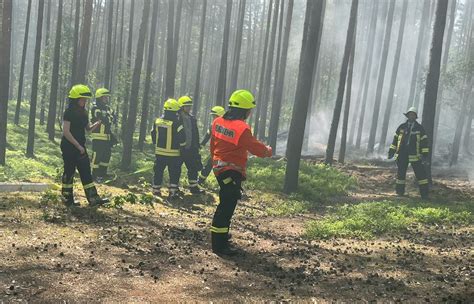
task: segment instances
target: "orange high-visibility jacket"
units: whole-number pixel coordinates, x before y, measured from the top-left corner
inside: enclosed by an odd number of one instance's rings
[[[216,175],[228,170],[235,170],[240,172],[245,178],[246,174],[246,168],[248,157],[248,152],[259,157],[270,157],[272,154],[272,149],[256,139],[251,132],[250,126],[244,120],[227,120],[222,117],[217,117],[212,124],[212,134],[210,146],[210,150],[213,161],[213,168]]]

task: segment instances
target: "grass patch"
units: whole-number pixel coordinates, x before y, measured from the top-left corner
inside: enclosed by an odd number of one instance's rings
[[[468,203],[455,206],[451,208],[448,206],[437,206],[424,203],[400,203],[389,201],[383,201],[379,202],[367,202],[355,205],[346,205],[336,208],[334,212],[327,215],[322,220],[310,221],[306,226],[305,236],[314,239],[322,239],[334,237],[349,237],[370,238],[390,232],[399,232],[406,231],[409,225],[414,223],[431,224],[466,225],[474,223],[474,217],[471,208]]]
[[[355,178],[348,176],[336,168],[322,164],[312,164],[302,161],[300,168],[298,191],[290,198],[302,201],[317,202],[336,196],[347,195],[349,191],[356,186],[356,182]],[[262,159],[252,158],[249,163],[248,170],[248,180],[245,185],[248,188],[254,190],[280,192],[283,188],[286,163],[269,159]]]

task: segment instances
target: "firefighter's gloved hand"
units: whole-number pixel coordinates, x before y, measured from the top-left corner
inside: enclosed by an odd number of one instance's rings
[[[267,156],[270,157],[273,155],[273,151],[271,146],[267,146]]]
[[[429,159],[429,157],[424,155],[421,156],[421,161],[424,166],[425,164],[425,166],[430,164]]]
[[[388,159],[392,159],[394,156],[394,152],[393,151],[389,151],[388,155]]]

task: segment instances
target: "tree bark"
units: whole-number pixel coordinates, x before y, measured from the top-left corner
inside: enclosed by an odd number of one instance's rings
[[[409,98],[407,102],[406,108],[408,109],[411,105],[414,105],[414,101],[416,86],[418,78],[419,69],[422,46],[424,33],[428,22],[429,16],[430,0],[424,0],[424,4],[422,10],[422,15],[420,23],[420,28],[419,30],[415,56],[414,63],[410,85]],[[441,0],[446,1],[448,0]]]
[[[367,98],[369,85],[371,81],[373,55],[376,42],[375,36],[377,24],[378,2],[376,0],[373,9],[373,13],[370,26],[371,33],[369,35],[369,40],[370,48],[367,53],[365,60],[367,74],[364,83],[363,91],[362,96],[362,101],[359,114],[359,119],[358,123],[356,141],[355,148],[360,149],[363,128],[365,112],[366,107],[367,103]]]
[[[146,32],[149,21],[148,20],[150,8],[150,0],[145,0],[144,3],[142,18],[139,33],[135,62],[130,95],[130,105],[128,118],[125,130],[125,135],[123,143],[123,151],[121,165],[122,169],[126,170],[130,168],[132,157],[133,136],[135,129],[137,114],[139,89],[142,66]]]
[[[39,0],[38,11],[36,40],[35,45],[34,59],[32,84],[30,105],[29,122],[28,134],[26,154],[27,157],[34,157],[34,145],[36,112],[38,89],[39,72],[40,56],[41,48],[43,20],[44,0]]]
[[[53,67],[52,70],[49,109],[48,108],[47,127],[46,132],[47,130],[49,140],[54,141],[55,133],[55,123],[57,103],[59,80],[60,51],[61,43],[62,11],[63,13],[63,0],[58,0],[58,10],[56,28],[56,33],[54,51]]]
[[[344,109],[343,124],[341,134],[341,139],[338,160],[338,162],[342,164],[345,162],[346,149],[347,145],[347,135],[350,107],[352,92],[352,86],[353,72],[355,51],[355,47],[356,37],[354,36],[352,48],[350,58],[349,65],[349,69],[347,74],[347,78],[346,97]]]
[[[385,31],[384,38],[383,47],[379,69],[379,73],[376,91],[374,103],[374,110],[372,118],[372,122],[370,130],[369,139],[367,149],[367,154],[369,155],[373,153],[374,149],[376,134],[378,126],[378,120],[380,111],[382,96],[382,92],[385,78],[385,74],[387,62],[387,57],[389,49],[390,43],[393,20],[394,15],[395,1],[390,1],[389,11],[388,13]]]
[[[384,114],[384,116],[378,152],[382,153],[385,148],[388,129],[393,102],[394,94],[398,72],[400,58],[406,20],[408,5],[408,0],[404,0],[403,4],[402,11],[399,28],[397,41],[397,45],[394,57],[394,62],[392,67],[392,71],[390,84],[389,91],[387,97],[387,102]]]
[[[446,74],[447,66],[448,66],[449,52],[451,44],[454,27],[454,22],[456,18],[456,0],[451,0],[451,4],[450,21],[444,48],[443,53],[441,72],[441,77]],[[433,138],[432,143],[432,147],[434,151],[436,148],[437,139],[440,113],[443,102],[444,85],[440,85],[438,95],[439,102],[437,103],[437,107],[435,115],[435,121]]]
[[[77,77],[77,63],[79,55],[79,46],[80,48],[79,40],[80,20],[80,16],[81,0],[76,0],[75,5],[76,3],[75,12],[74,30],[73,45],[73,53],[71,67],[71,71],[70,86],[74,85],[76,83]]]
[[[173,67],[174,47],[174,2],[170,1],[168,4],[168,14],[167,19],[168,17],[167,28],[167,42],[166,65],[165,90],[165,100],[174,96],[175,80],[174,74],[172,74]]]
[[[267,16],[267,21],[265,29],[266,29],[265,34],[265,39],[263,51],[263,55],[261,60],[260,71],[260,78],[258,83],[258,87],[257,100],[262,100],[264,95],[264,83],[268,50],[268,46],[270,34],[270,29],[272,17],[272,9],[274,0],[270,0]],[[254,114],[254,133],[258,135],[259,125],[259,121],[261,109],[262,106],[260,101],[257,104],[256,112]],[[262,30],[263,32],[263,27]]]
[[[217,87],[216,100],[216,105],[224,106],[226,97],[225,95],[226,91],[226,83],[228,52],[229,39],[230,25],[232,9],[232,1],[226,1],[226,9],[225,24],[224,29],[222,46],[221,57]]]
[[[92,8],[92,0],[86,0],[85,5],[83,23],[80,46],[79,58],[77,72],[77,83],[85,83],[86,79],[86,70],[88,53],[91,28]]]
[[[129,104],[128,104],[130,96],[130,74],[132,55],[133,28],[134,20],[134,15],[135,1],[131,1],[128,34],[127,42],[126,67],[125,66],[126,71],[125,78],[126,76],[125,85],[125,97],[123,101],[122,108],[122,112],[121,125],[122,129],[121,136],[123,140],[125,135],[125,130],[124,126],[127,124],[128,116],[128,110]]]
[[[329,136],[326,152],[325,164],[332,164],[333,160],[334,153],[336,140],[343,100],[346,83],[347,74],[349,61],[352,50],[353,42],[354,38],[357,19],[358,0],[352,0],[350,16],[347,32],[345,47],[341,68],[339,79],[338,91],[334,108],[332,121]]]
[[[271,87],[271,82],[272,74],[274,63],[274,52],[278,21],[278,18],[280,6],[280,0],[276,0],[274,9],[270,41],[269,46],[269,52],[267,56],[266,70],[265,73],[263,91],[263,97],[260,101],[261,105],[261,112],[259,118],[258,130],[255,130],[255,132],[261,140],[265,140],[266,130],[267,118],[269,102],[268,100],[270,95]]]
[[[317,48],[319,28],[321,26],[322,14],[323,0],[316,1],[312,0],[307,0],[307,7],[312,9],[305,19],[305,23],[307,23],[307,37],[303,37],[303,41],[300,61],[297,86],[294,105],[292,113],[292,119],[290,125],[289,135],[287,143],[287,158],[288,160],[285,173],[284,190],[285,193],[291,193],[296,191],[298,186],[298,178],[301,154],[307,112],[311,91],[313,70],[317,64],[318,55],[316,52]],[[309,4],[313,1],[313,5]]]
[[[26,61],[27,49],[28,43],[29,27],[31,14],[32,0],[28,0],[25,31],[24,38],[21,63],[20,69],[18,89],[18,93],[15,113],[14,122],[18,126],[20,122],[20,116],[21,104],[23,96],[23,88],[24,76]]]
[[[152,72],[153,62],[155,43],[156,29],[158,21],[159,1],[154,1],[150,33],[150,40],[148,48],[148,55],[146,71],[144,91],[142,102],[142,112],[140,124],[140,130],[138,146],[139,150],[143,151],[147,128],[147,124],[149,109],[149,97],[151,82],[151,76]]]
[[[246,4],[246,0],[241,0],[239,7],[237,28],[233,60],[232,69],[232,74],[231,79],[230,88],[229,92],[231,93],[236,90],[238,81],[239,68],[241,48],[242,44],[243,29],[245,13]]]
[[[440,73],[440,68],[443,45],[443,40],[446,22],[447,7],[448,1],[446,0],[439,0],[437,3],[434,27],[431,45],[430,54],[429,70],[428,71],[426,83],[426,88],[424,96],[424,108],[422,116],[422,124],[429,139],[429,155],[430,161],[432,154],[432,138],[434,127],[434,122],[436,107]],[[431,180],[431,166],[428,166],[428,175]]]
[[[269,144],[276,153],[277,145],[277,138],[281,111],[283,90],[284,86],[284,79],[285,79],[289,42],[289,36],[291,28],[294,0],[289,0],[288,3],[286,19],[283,40],[282,49],[280,59],[280,68],[278,74],[276,85],[273,94],[273,102],[272,106],[269,130]]]
[[[108,21],[107,36],[107,42],[105,58],[106,62],[105,73],[104,86],[109,89],[110,89],[111,84],[112,62],[112,36],[113,14],[113,6],[114,2],[113,0],[109,0],[108,6],[108,18],[107,23]]]
[[[199,39],[198,56],[195,85],[193,97],[193,112],[196,117],[198,114],[199,106],[201,101],[200,100],[201,81],[202,65],[204,48],[204,39],[206,19],[207,4],[208,0],[203,0],[202,9]]]
[[[0,165],[6,165],[7,126],[8,106],[8,94],[9,90],[10,76],[11,44],[12,14],[12,0],[3,0],[3,5],[1,23],[0,50]]]

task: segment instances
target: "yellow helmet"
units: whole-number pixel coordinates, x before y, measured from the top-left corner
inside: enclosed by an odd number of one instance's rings
[[[110,96],[110,91],[108,89],[104,88],[100,88],[96,90],[95,97],[98,98],[105,96]]]
[[[179,98],[178,101],[181,107],[184,106],[188,106],[193,105],[193,103],[192,99],[188,96],[183,96]]]
[[[172,111],[175,112],[179,111],[181,107],[179,103],[175,99],[171,99],[166,100],[164,104],[164,110],[168,111]]]
[[[218,116],[223,116],[225,113],[225,109],[223,107],[219,106],[215,106],[211,109],[211,113],[210,114]]]
[[[92,98],[92,94],[91,91],[88,86],[81,84],[76,84],[78,85],[74,85],[69,92],[69,93],[68,97],[72,99],[84,98],[88,98],[88,99]]]
[[[245,109],[250,109],[255,108],[256,104],[254,97],[250,91],[246,90],[236,90],[238,91],[234,91],[229,100],[229,106],[231,107]]]

